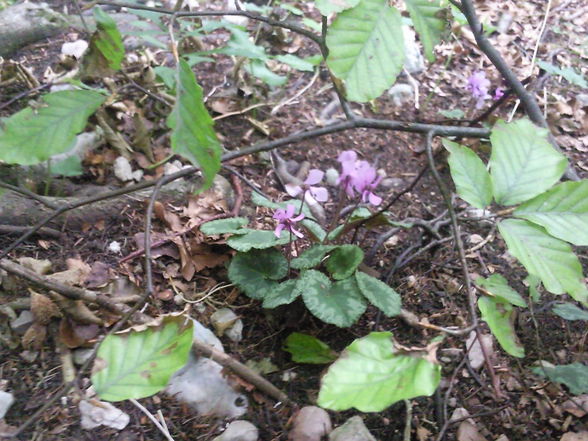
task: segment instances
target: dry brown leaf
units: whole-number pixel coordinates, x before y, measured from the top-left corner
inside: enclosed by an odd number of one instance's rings
[[[584,417],[588,412],[588,394],[582,394],[584,395],[577,396],[563,403],[562,406],[563,410],[579,418]]]
[[[294,419],[293,423],[293,427],[288,436],[288,441],[319,441],[332,430],[332,426],[330,418],[327,412],[322,408],[314,406],[306,406],[300,410]]]
[[[36,322],[42,325],[46,325],[50,322],[52,318],[57,318],[62,316],[62,315],[59,309],[52,300],[45,296],[41,294],[35,292],[29,289],[31,296],[31,311]]]
[[[44,275],[48,273],[51,269],[52,265],[50,261],[46,259],[42,260],[36,259],[29,257],[20,257],[17,261],[23,266],[40,275]]]
[[[22,345],[24,349],[31,350],[39,350],[41,349],[46,338],[47,332],[46,326],[40,324],[35,322],[25,333],[22,338]]]
[[[63,313],[79,323],[86,324],[93,324],[102,325],[103,321],[98,317],[80,300],[75,300],[69,299],[53,291],[50,291],[50,295],[52,299],[59,307]]]
[[[477,428],[473,423],[468,420],[461,422],[458,428],[457,433],[457,441],[487,441],[485,437],[480,434]]]
[[[184,226],[179,216],[167,210],[162,202],[155,202],[154,209],[155,214],[157,219],[158,219],[165,223],[165,225],[175,232],[180,232],[184,230]]]
[[[78,259],[69,258],[66,262],[68,269],[64,271],[51,274],[47,276],[48,279],[57,283],[74,286],[82,286],[91,272],[91,268],[89,265]]]
[[[107,264],[99,261],[95,261],[91,267],[91,271],[88,275],[86,279],[86,286],[92,289],[96,288],[100,288],[106,286],[110,280],[110,266]]]
[[[84,345],[97,336],[100,329],[98,325],[81,325],[74,322],[67,318],[61,320],[59,328],[59,335],[64,345],[71,349],[79,347]]]
[[[586,431],[575,433],[577,432],[568,432],[563,435],[560,439],[560,441],[588,441],[588,432]]]
[[[427,441],[430,439],[432,432],[425,428],[421,426],[420,426],[416,428],[416,433],[418,441]]]

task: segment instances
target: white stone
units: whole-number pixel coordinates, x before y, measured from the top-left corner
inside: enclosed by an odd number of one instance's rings
[[[123,156],[119,156],[114,162],[113,166],[114,174],[121,181],[125,182],[133,180],[133,173],[131,165],[129,161]]]
[[[402,30],[403,28],[405,51],[406,58],[404,67],[409,74],[415,74],[421,72],[425,69],[425,65],[424,58],[416,41],[416,33],[408,26],[403,24]]]
[[[251,423],[247,421],[241,420],[236,420],[229,424],[225,431],[219,436],[213,439],[213,441],[257,441],[259,436],[258,430],[256,426]]]
[[[325,175],[325,180],[328,186],[337,186],[338,184],[339,174],[338,170],[337,170],[333,168],[330,168],[326,170]]]
[[[409,102],[414,98],[414,89],[412,85],[404,83],[397,83],[388,90],[388,94],[389,94],[393,102],[396,107],[400,107]]]
[[[81,425],[83,429],[90,430],[103,425],[118,430],[124,429],[128,424],[130,420],[129,415],[107,402],[92,400],[83,400],[79,402],[79,407],[81,415]]]
[[[84,40],[77,40],[73,42],[67,42],[62,45],[61,52],[64,55],[75,57],[76,59],[80,59],[88,47],[88,43]]]
[[[348,420],[341,426],[332,431],[329,436],[329,441],[376,441],[376,440],[366,427],[361,417],[359,416],[354,416]]]
[[[0,391],[0,419],[4,418],[8,410],[14,402],[14,398],[13,394],[4,391]]]

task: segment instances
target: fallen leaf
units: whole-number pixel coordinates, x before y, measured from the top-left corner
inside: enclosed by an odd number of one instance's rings
[[[83,429],[90,430],[102,425],[113,428],[117,430],[121,430],[127,426],[130,420],[130,416],[114,406],[110,403],[96,400],[83,400],[79,402],[79,407],[81,415],[81,425]]]
[[[483,350],[479,340],[478,340],[476,331],[472,331],[468,337],[466,344],[466,350],[468,350],[468,358],[473,369],[479,369],[484,365],[485,359]],[[487,355],[492,356],[494,352],[493,347],[493,338],[491,334],[485,334],[481,333],[481,337],[484,349]]]
[[[76,321],[83,324],[93,324],[102,325],[103,321],[98,317],[80,300],[75,300],[69,299],[53,291],[50,291],[50,295],[52,299],[59,307],[62,312]]]
[[[95,261],[91,266],[91,270],[86,279],[86,286],[91,289],[103,287],[107,285],[110,280],[110,266],[107,264],[99,261]]]
[[[71,349],[79,347],[84,345],[97,336],[100,329],[100,327],[94,324],[86,325],[82,325],[74,322],[68,318],[63,318],[60,323],[59,330],[59,335],[64,345]]]
[[[162,202],[156,202],[154,206],[154,211],[156,218],[167,224],[165,225],[175,232],[180,232],[184,230],[184,226],[179,216],[167,210]]]
[[[24,349],[31,350],[37,350],[37,351],[41,349],[46,338],[47,332],[46,326],[40,324],[35,322],[25,333],[22,338],[22,345]]]
[[[461,422],[458,428],[457,433],[457,441],[487,441],[485,437],[480,434],[477,428],[474,424],[467,420],[462,422]]]
[[[36,259],[29,257],[20,257],[17,261],[23,266],[40,275],[44,275],[48,273],[51,269],[52,265],[50,261],[46,259],[42,260]]]
[[[66,261],[68,269],[64,271],[51,274],[46,277],[53,282],[74,286],[82,286],[91,272],[91,268],[89,265],[78,259],[68,259]]]
[[[588,394],[584,394],[572,398],[572,399],[565,401],[562,405],[563,410],[579,418],[584,417],[588,412]]]
[[[588,441],[588,432],[586,431],[576,433],[574,432],[568,432],[563,435],[560,439],[560,441]]]
[[[59,309],[51,299],[41,294],[35,292],[29,289],[31,296],[31,311],[36,322],[42,325],[46,325],[50,322],[52,318],[57,318],[62,316],[62,315]]]
[[[330,418],[327,412],[322,408],[314,406],[306,406],[300,410],[294,419],[293,423],[293,427],[288,436],[288,441],[320,441],[322,437],[330,433],[332,429],[332,426]]]

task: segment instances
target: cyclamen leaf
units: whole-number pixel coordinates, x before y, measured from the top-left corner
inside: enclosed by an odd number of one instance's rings
[[[284,349],[292,355],[292,360],[297,363],[320,364],[330,363],[337,358],[337,354],[327,345],[317,338],[310,335],[294,332],[288,336],[285,342]]]
[[[588,299],[588,291],[583,281],[582,267],[577,257],[573,252],[570,245],[549,235],[544,229],[527,221],[514,219],[508,219],[498,223],[498,228],[506,243],[509,252],[519,260],[530,274],[538,276],[547,290],[554,294],[568,293],[576,300],[586,303]]]
[[[364,102],[377,98],[380,94],[394,83],[403,66],[405,58],[401,16],[397,9],[388,6],[388,0],[361,0],[356,6],[339,13],[327,31],[326,42],[329,52],[327,63],[334,76],[344,81],[347,98],[352,101]]]
[[[499,122],[493,129],[490,137],[492,145],[492,150],[490,162],[493,191],[496,202],[502,205],[512,205],[524,202],[540,194],[555,184],[562,176],[567,166],[567,159],[552,147],[547,138],[548,130],[536,126],[526,118],[511,123]]]
[[[582,309],[571,303],[558,303],[551,309],[554,313],[564,319],[569,321],[580,320],[588,320],[588,312]]]
[[[577,362],[568,365],[552,366],[536,367],[532,369],[534,373],[543,376],[547,375],[550,380],[556,382],[561,383],[567,386],[573,395],[580,395],[588,392],[588,366]]]
[[[474,151],[466,147],[450,141],[446,139],[442,139],[443,146],[450,152],[448,160],[452,178],[455,184],[459,196],[473,206],[482,209],[489,205],[492,200],[492,185],[490,176],[484,164]]]
[[[566,68],[562,69],[550,63],[540,60],[536,63],[540,68],[544,70],[550,74],[555,75],[561,76],[566,79],[570,83],[579,86],[583,88],[588,88],[588,83],[582,75],[577,73],[574,69],[570,68]]]
[[[322,321],[341,327],[346,327],[350,326],[362,315],[366,308],[366,303],[357,286],[357,284],[353,278],[349,278],[335,283],[331,283],[327,276],[320,272],[315,270],[308,270],[303,273],[300,278],[297,286],[302,292],[303,300],[310,312]]]
[[[273,231],[247,229],[243,228],[235,232],[236,234],[227,239],[227,244],[234,249],[241,252],[247,252],[253,249],[259,249],[259,250],[271,248],[280,245],[288,244],[292,240],[297,239],[294,235],[291,236],[289,232],[285,230],[282,231],[280,238],[276,237]]]
[[[357,271],[355,275],[360,291],[370,302],[381,310],[388,317],[392,317],[401,313],[401,300],[398,293],[385,283],[369,275],[359,271]]]
[[[496,299],[484,296],[478,299],[478,306],[481,312],[482,320],[486,321],[492,333],[496,338],[504,350],[511,355],[520,358],[524,357],[524,348],[519,344],[511,321],[511,317],[513,310],[513,306],[508,303],[503,303]]]
[[[332,277],[337,280],[346,279],[352,275],[363,260],[364,254],[360,247],[354,245],[341,245],[333,250],[325,265]]]
[[[498,274],[493,274],[486,279],[482,277],[478,278],[475,282],[478,286],[485,288],[498,301],[504,303],[509,303],[516,306],[522,307],[526,307],[527,305],[525,301],[520,294],[508,285],[508,281],[502,276]]]
[[[131,330],[124,333],[110,335],[105,338],[100,345],[94,365],[91,378],[94,388],[100,399],[108,401],[120,401],[132,398],[136,399],[151,396],[163,389],[167,384],[170,377],[187,362],[193,338],[193,321],[185,315],[164,315],[157,325],[149,326],[142,326],[143,330]]]
[[[392,341],[392,332],[372,332],[368,336],[355,340],[329,368],[326,375],[322,379],[318,400],[318,404],[322,407],[337,411],[345,410],[353,407],[363,412],[380,412],[396,402],[421,396],[430,396],[436,391],[441,378],[441,366],[435,361],[435,351],[438,343],[434,343],[425,351],[404,351],[397,348]]]
[[[286,276],[288,269],[287,259],[277,250],[273,249],[266,250],[255,250],[245,253],[237,253],[231,261],[228,270],[228,274],[229,280],[243,290],[245,294],[254,299],[262,299],[279,285],[276,281]]]
[[[241,217],[232,217],[234,218],[221,219],[210,221],[203,224],[200,228],[201,232],[206,235],[217,235],[224,234],[237,233],[242,232],[242,228],[249,222],[247,218]]]
[[[436,0],[432,1],[426,0],[405,0],[405,4],[412,20],[415,28],[423,45],[425,55],[430,62],[434,62],[435,58],[433,51],[434,47],[441,41],[443,34],[447,33],[449,23],[447,18],[449,15],[449,9],[441,7],[441,0]]]
[[[200,167],[203,173],[204,181],[202,190],[209,188],[212,183],[214,177],[220,169],[221,147],[213,127],[214,124],[204,105],[202,92],[202,88],[197,83],[193,72],[184,60],[179,60],[176,85],[177,95],[175,105],[167,120],[168,127],[172,128],[171,139],[172,149],[186,158],[194,165]]]
[[[297,269],[309,269],[315,267],[320,264],[324,257],[336,247],[331,245],[315,245],[301,253],[301,255],[296,258],[292,259],[291,264],[292,268]]]
[[[83,130],[86,126],[88,117],[94,113],[107,98],[103,95],[95,91],[85,90],[70,90],[51,93],[43,97],[44,106],[34,111],[30,108],[26,108],[13,115],[4,122],[4,130],[0,129],[0,159],[8,164],[33,165],[44,161],[57,154],[65,152],[73,147],[75,135]]]
[[[300,296],[301,292],[297,285],[299,280],[293,279],[281,283],[273,288],[272,290],[265,293],[263,300],[263,308],[270,309],[283,305],[292,303],[296,298]]]
[[[514,212],[515,216],[526,219],[543,227],[553,236],[579,246],[588,246],[588,180],[576,182],[567,182],[561,183],[518,207]]]

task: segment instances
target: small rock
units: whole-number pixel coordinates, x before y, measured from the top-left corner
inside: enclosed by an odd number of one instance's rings
[[[11,321],[11,327],[14,332],[19,335],[24,335],[25,333],[32,324],[34,319],[31,310],[23,310],[20,314],[16,319]]]
[[[348,420],[341,426],[332,431],[329,436],[329,441],[376,441],[376,440],[366,427],[361,417],[355,416]]]
[[[144,174],[143,170],[135,170],[132,174],[133,179],[138,182],[139,181],[141,180]]]
[[[77,40],[73,42],[67,42],[62,45],[61,52],[63,55],[67,55],[75,57],[76,59],[80,59],[88,47],[88,43],[84,40]]]
[[[235,201],[235,195],[232,186],[228,180],[222,176],[217,174],[213,180],[212,190],[218,195],[220,199],[226,201],[228,208],[231,209],[233,208]]]
[[[76,365],[82,365],[89,359],[93,352],[93,348],[81,348],[73,351],[73,360]]]
[[[331,432],[332,426],[329,414],[322,408],[315,406],[304,406],[298,413],[294,419],[292,426],[293,427],[288,436],[288,441],[320,441],[323,437]]]
[[[241,420],[236,420],[229,424],[226,430],[219,436],[213,439],[213,441],[257,441],[259,436],[258,429],[251,423],[247,421]]]
[[[387,93],[391,98],[393,102],[396,107],[400,107],[404,105],[412,100],[414,96],[414,89],[412,85],[403,83],[397,83],[389,89]]]
[[[385,190],[398,189],[404,187],[405,183],[404,179],[398,178],[384,178],[379,184],[378,188]]]
[[[108,402],[98,401],[99,405],[95,405],[92,401],[83,400],[79,402],[79,407],[81,415],[81,425],[83,429],[90,430],[102,425],[113,428],[117,430],[122,430],[127,426],[130,420],[130,416]]]
[[[0,391],[0,419],[4,418],[9,408],[10,408],[14,401],[14,396],[10,393],[4,391]]]
[[[409,74],[415,74],[423,71],[425,67],[424,58],[416,41],[416,34],[408,25],[404,25],[402,26],[404,37],[405,52],[406,58],[404,67]]]
[[[233,311],[227,308],[222,308],[213,313],[210,318],[211,324],[215,328],[216,335],[220,336],[225,335],[233,341],[237,342],[241,340],[242,338],[243,323]]]
[[[123,156],[119,156],[114,162],[113,167],[114,175],[120,180],[124,182],[133,180],[133,173],[131,165],[129,161]]]
[[[482,340],[483,348],[478,339],[476,331],[472,331],[469,336],[466,342],[466,349],[468,349],[468,358],[472,368],[476,370],[480,368],[484,365],[485,361],[484,353],[482,349],[485,349],[486,353],[490,355],[493,354],[493,337],[489,334],[480,334]]]
[[[37,351],[24,350],[19,354],[23,360],[24,360],[29,363],[32,363],[38,358],[39,352]]]
[[[40,275],[45,275],[51,271],[52,265],[50,261],[46,259],[42,260],[35,259],[30,257],[22,257],[17,260],[21,265]]]
[[[575,98],[578,103],[579,103],[580,107],[588,107],[588,94],[584,93],[578,93]]]
[[[327,185],[332,186],[334,186],[333,187],[338,185],[339,174],[338,170],[337,170],[333,168],[330,168],[326,170],[325,174],[325,178]]]
[[[507,33],[510,28],[513,21],[513,16],[507,12],[503,12],[500,17],[497,24],[496,29],[497,27],[497,32],[503,34]]]

